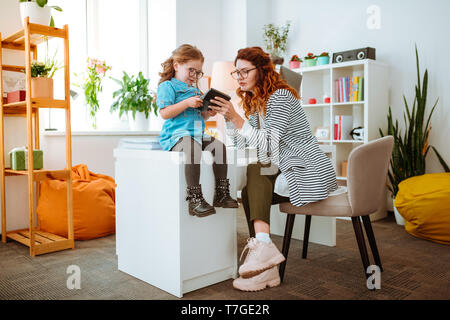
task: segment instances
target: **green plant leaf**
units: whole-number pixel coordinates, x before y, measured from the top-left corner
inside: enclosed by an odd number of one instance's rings
[[[441,164],[445,171],[446,172],[450,172],[450,168],[449,166],[442,157],[433,145],[432,149],[433,149]]]
[[[41,7],[43,7],[47,4],[48,0],[36,0],[36,3]]]

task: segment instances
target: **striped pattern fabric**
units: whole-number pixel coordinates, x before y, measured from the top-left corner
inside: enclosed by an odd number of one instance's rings
[[[336,174],[330,159],[321,151],[317,139],[313,136],[304,111],[299,101],[288,90],[280,89],[272,94],[267,103],[266,114],[264,120],[266,126],[262,129],[258,129],[258,114],[252,114],[241,129],[237,129],[232,122],[227,121],[227,132],[236,147],[240,149],[247,147],[256,147],[259,161],[263,163],[270,163],[277,166],[285,176],[289,186],[290,202],[295,206],[303,206],[311,202],[319,201],[327,198],[329,193],[337,189]]]

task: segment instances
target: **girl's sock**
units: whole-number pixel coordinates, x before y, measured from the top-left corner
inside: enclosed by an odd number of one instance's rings
[[[261,241],[267,243],[271,243],[270,235],[267,233],[260,232],[256,233],[256,236],[255,236],[258,241]]]

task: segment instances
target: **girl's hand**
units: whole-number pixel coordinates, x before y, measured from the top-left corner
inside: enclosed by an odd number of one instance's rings
[[[235,110],[233,105],[231,102],[220,97],[214,97],[214,99],[211,99],[211,102],[219,106],[216,106],[210,105],[210,108],[217,113],[218,113],[224,116],[224,118],[228,120],[232,120],[235,116],[239,116]]]
[[[201,96],[194,96],[184,100],[186,101],[186,105],[187,107],[198,108],[203,106],[203,100],[199,97]]]

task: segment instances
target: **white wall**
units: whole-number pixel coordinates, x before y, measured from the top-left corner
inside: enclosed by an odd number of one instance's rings
[[[439,103],[433,115],[430,143],[435,146],[447,162],[450,163],[450,150],[447,136],[450,136],[450,93],[447,89],[450,83],[450,61],[447,56],[450,51],[450,44],[447,40],[450,29],[450,2],[445,0],[423,1],[419,0],[397,1],[382,0],[374,1],[348,0],[344,2],[325,0],[319,2],[286,0],[271,1],[271,22],[280,25],[291,19],[292,23],[285,62],[292,54],[298,54],[303,57],[309,52],[318,53],[325,51],[333,52],[370,46],[376,48],[377,59],[390,65],[392,75],[391,104],[394,116],[402,126],[404,105],[402,95],[406,95],[408,103],[412,104],[414,97],[414,87],[417,79],[415,61],[414,44],[417,43],[420,58],[422,77],[426,67],[429,73],[428,112],[434,104],[435,100],[439,97]],[[367,8],[374,4],[380,7],[381,29],[369,29],[367,25],[368,15]],[[442,172],[442,168],[431,150],[427,165],[427,172]]]
[[[222,59],[222,43],[221,39],[222,29],[222,0],[177,0],[176,9],[176,46],[187,43],[196,46],[203,53],[205,60],[203,69],[206,75],[210,75],[213,62]]]

